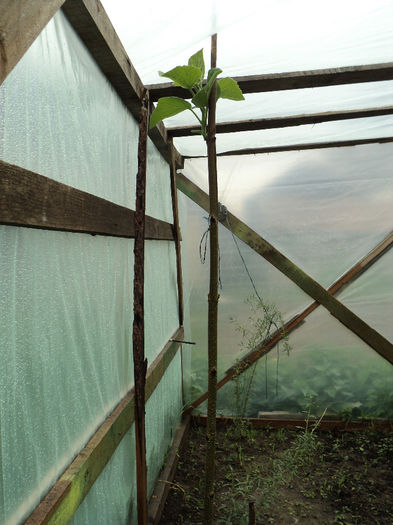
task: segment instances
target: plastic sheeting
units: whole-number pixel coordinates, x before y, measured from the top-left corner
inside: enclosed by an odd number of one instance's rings
[[[339,415],[344,419],[362,417],[393,417],[393,398],[392,393],[393,383],[392,366],[336,320],[324,308],[320,307],[306,319],[303,326],[291,334],[290,339],[291,350],[289,355],[275,348],[264,358],[233,382],[227,384],[220,390],[218,405],[220,411],[225,414],[235,414],[237,396],[246,401],[246,415],[257,417],[259,412],[284,411],[291,413],[307,413],[309,409],[311,415],[319,415],[323,413]],[[236,381],[240,381],[237,386],[240,393],[236,395]],[[250,395],[246,398],[247,388],[250,387]]]
[[[0,226],[0,325],[2,360],[0,387],[1,410],[0,465],[1,491],[0,522],[8,524],[21,523],[132,385],[132,318],[133,241],[128,239]],[[65,19],[60,11],[41,34],[0,88],[1,106],[0,158],[130,208],[134,207],[138,127]],[[178,325],[175,252],[174,243],[163,241],[146,241],[146,353],[149,363],[160,352]],[[147,430],[151,453],[149,459],[151,471],[150,486],[165,453],[171,430],[179,415],[180,369],[177,357],[169,380],[164,378],[159,397],[148,405]],[[169,168],[149,141],[147,214],[172,222]],[[127,513],[127,499],[115,498],[119,485],[113,484],[106,492],[107,501],[116,499]],[[122,465],[116,460],[107,470],[109,478],[121,481]],[[108,505],[108,514],[101,513],[101,521],[85,517],[85,522],[111,523],[112,510]],[[122,448],[123,459],[132,463],[134,451],[125,444]],[[99,494],[90,498],[90,508],[99,508]],[[163,421],[156,414],[162,409],[167,418]]]
[[[146,19],[143,14],[144,6],[131,5],[125,0],[104,0],[104,5],[134,65],[145,83],[159,83],[166,80],[159,76],[158,71],[167,71],[180,64],[186,64],[189,56],[201,48],[205,49],[205,60],[208,64],[210,49],[209,35],[218,32],[218,52],[217,63],[225,76],[239,76],[289,72],[391,62],[393,5],[389,0],[367,1],[349,0],[344,3],[336,0],[327,4],[305,0],[246,1],[241,4],[219,0],[208,1],[192,12],[178,0],[166,5],[156,1],[151,4],[153,16]],[[222,122],[257,118],[390,105],[393,93],[393,81],[350,85],[254,94],[247,94],[244,103],[220,100],[217,107],[217,120]],[[314,126],[303,126],[287,129],[219,135],[217,139],[217,151],[221,152],[235,149],[311,142],[382,137],[390,134],[393,117],[378,117],[368,119],[325,123]],[[175,138],[175,146],[183,155],[206,155],[205,146],[200,137]],[[190,111],[164,121],[168,127],[197,123]]]
[[[393,214],[392,174],[393,146],[388,144],[315,151],[292,152],[218,159],[219,199],[231,211],[325,287],[329,286],[377,245],[392,230]],[[391,415],[389,396],[391,365],[387,363],[379,364],[382,359],[354,336],[338,323],[325,330],[322,321],[316,323],[309,319],[289,336],[289,344],[295,346],[286,366],[285,355],[281,360],[286,382],[290,381],[290,370],[295,375],[303,368],[318,366],[319,353],[307,349],[323,347],[323,365],[337,370],[348,365],[346,358],[340,361],[341,345],[352,347],[351,360],[357,364],[358,348],[361,356],[363,383],[372,388],[373,380],[387,396],[379,409],[362,401],[363,412],[374,410],[374,415]],[[242,301],[255,293],[230,232],[220,227],[220,262],[222,286],[219,310],[219,376],[241,356],[241,339],[229,320],[232,316],[241,324],[245,323],[250,311]],[[191,322],[192,336],[199,344],[193,351],[194,399],[206,389],[204,355],[207,346],[206,323],[207,310],[208,270],[199,264],[198,244],[208,223],[195,204],[189,204],[189,235],[193,241],[193,250],[189,255],[191,282]],[[339,297],[362,318],[392,341],[390,286],[391,253],[382,256],[378,262],[344,290]],[[237,241],[246,265],[261,297],[276,307],[286,321],[312,301],[300,289],[242,242]],[[184,173],[203,189],[207,191],[207,168],[205,159],[193,159],[186,162]],[[261,398],[260,410],[274,407],[287,410],[305,406],[298,401],[293,405],[275,402],[270,396],[269,402]],[[343,409],[347,400],[349,405],[359,402],[350,394],[340,400],[341,391],[337,389],[332,409]],[[324,384],[321,379],[319,388],[314,389],[314,396],[322,398]],[[307,389],[307,376],[300,374],[297,384]],[[226,403],[231,396],[224,392],[221,398],[227,414],[230,410]],[[253,398],[253,416],[257,413],[257,398]],[[374,367],[381,371],[377,378],[372,372]],[[359,392],[353,383],[345,386]],[[307,362],[297,357],[307,354]],[[269,364],[274,358],[274,350],[269,358]],[[341,334],[337,340],[333,330]]]

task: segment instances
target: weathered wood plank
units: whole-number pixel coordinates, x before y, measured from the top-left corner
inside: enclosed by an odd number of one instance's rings
[[[0,224],[4,224],[54,230],[115,236],[131,238],[135,238],[134,217],[134,211],[101,198],[53,180],[20,167],[0,161]],[[173,225],[151,217],[146,217],[145,239],[174,240]]]
[[[216,123],[216,133],[229,133],[247,131],[253,131],[280,128],[327,122],[381,116],[393,114],[393,106],[384,106],[386,107],[338,111],[333,111],[314,114],[296,115],[290,116],[243,120],[239,121]],[[168,136],[173,137],[195,136],[194,132],[200,128],[197,126],[183,126],[179,127],[167,128]]]
[[[148,516],[148,523],[151,525],[157,525],[159,524],[166,500],[170,489],[170,485],[174,478],[177,465],[179,460],[179,456],[187,440],[189,431],[191,418],[187,415],[179,425],[176,430],[172,446],[168,454],[163,468],[159,476],[154,490],[149,503]]]
[[[321,87],[357,83],[381,81],[393,79],[393,62],[385,63],[346,67],[274,74],[268,74],[248,76],[233,77],[238,83],[244,94],[297,89]],[[151,100],[155,101],[164,96],[176,96],[184,98],[189,98],[189,92],[182,88],[174,86],[173,83],[163,83],[148,85],[150,92]]]
[[[133,294],[134,308],[133,331],[133,359],[135,399],[134,404],[135,424],[136,462],[137,492],[137,503],[138,525],[147,525],[147,476],[146,453],[145,424],[145,385],[147,365],[147,359],[145,359],[145,320],[144,311],[145,259],[145,242],[144,238],[145,222],[147,155],[147,146],[149,115],[149,102],[148,91],[144,90],[141,109],[139,127],[138,156],[138,170],[136,182],[135,227],[134,258],[134,279]]]
[[[268,261],[316,301],[323,306],[338,320],[389,362],[393,364],[393,344],[376,331],[340,302],[317,282],[308,275],[285,256],[243,222],[228,211],[227,218],[222,218],[220,222],[227,228],[231,230],[235,235]],[[182,174],[178,174],[178,188],[201,207],[208,212],[208,195],[190,181]]]
[[[218,157],[231,156],[274,153],[279,152],[308,150],[357,146],[371,144],[381,144],[393,142],[393,137],[376,137],[378,138],[362,139],[356,139],[344,141],[319,142],[278,146],[273,146],[257,148],[248,148],[237,150],[232,150],[216,154]],[[191,158],[205,158],[205,155],[194,156],[190,155],[184,155],[184,159]]]
[[[343,431],[372,430],[389,432],[393,432],[393,421],[380,419],[373,419],[347,422],[340,420],[327,418],[323,418],[318,425],[318,430],[329,431],[336,429]],[[294,418],[283,419],[267,418],[244,418],[253,428],[284,428],[296,430],[300,428],[310,428],[320,420],[314,419],[307,419],[309,420]],[[217,424],[226,426],[234,423],[234,418],[230,417],[217,417]],[[205,426],[207,418],[202,414],[197,416],[192,416],[192,422]]]
[[[181,250],[181,236],[179,220],[178,201],[176,178],[177,177],[173,143],[172,139],[170,139],[170,146],[171,150],[170,161],[170,175],[171,187],[172,207],[174,227],[174,231],[176,254],[177,277],[178,299],[179,321],[179,325],[183,327],[184,319],[183,285],[182,271]]]
[[[259,359],[268,353],[286,336],[301,325],[306,317],[308,317],[320,304],[315,301],[294,317],[285,323],[282,331],[276,331],[270,338],[259,345],[249,352],[235,365],[226,370],[224,377],[217,383],[217,391],[236,376],[244,372],[254,363]],[[393,232],[392,232],[384,239],[371,251],[328,288],[328,293],[335,294],[361,275],[385,253],[393,246]],[[197,407],[207,399],[208,392],[205,392],[188,406],[184,413],[189,414]]]
[[[0,5],[0,86],[5,79],[56,12],[63,5],[64,0],[1,0]]]
[[[124,398],[108,417],[77,456],[26,521],[25,525],[41,525],[48,524],[64,525],[68,523],[106,465],[124,436],[134,421],[134,388]],[[157,386],[175,355],[180,343],[168,342],[164,348],[151,365],[148,370],[146,378],[146,399],[148,399]],[[184,331],[181,326],[173,335],[172,339],[183,339]]]
[[[66,0],[62,7],[62,9],[70,23],[87,48],[101,70],[112,85],[125,105],[138,121],[140,112],[143,84],[131,62],[102,5],[99,0]],[[149,132],[149,136],[163,157],[169,162],[169,152],[165,127],[162,123]],[[178,167],[183,167],[183,160],[180,154],[175,150],[176,163]]]

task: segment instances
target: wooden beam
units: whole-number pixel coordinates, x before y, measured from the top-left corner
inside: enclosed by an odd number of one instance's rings
[[[393,365],[393,344],[371,327],[333,296],[319,284],[274,247],[239,219],[228,211],[226,217],[220,218],[220,222],[235,235],[268,261],[316,301],[326,308],[332,315],[378,353]],[[182,174],[178,174],[178,188],[201,207],[208,212],[208,195],[190,181]]]
[[[64,2],[64,0],[1,0],[0,5],[0,86],[12,70],[46,25]]]
[[[134,421],[134,389],[132,389],[117,406],[95,433],[84,448],[77,456],[26,521],[25,525],[40,525],[49,524],[64,525],[68,523],[106,465],[124,436]],[[146,399],[148,399],[159,383],[177,351],[180,343],[168,342],[164,348],[151,365],[148,370],[146,378]],[[184,339],[184,328],[179,328],[171,338],[176,339]]]
[[[0,161],[0,224],[5,224],[43,229],[116,236],[130,238],[135,238],[134,217],[134,211],[101,198],[53,180],[20,167]],[[145,239],[168,240],[174,240],[173,225],[151,217],[146,217]]]
[[[393,106],[386,106],[386,107],[327,112],[314,114],[254,119],[239,121],[216,123],[216,133],[228,133],[271,129],[289,127],[335,121],[372,117],[388,115],[393,114]],[[195,132],[201,127],[195,126],[184,126],[180,127],[167,128],[168,136],[173,137],[195,136]]]
[[[358,431],[369,430],[393,432],[393,421],[381,419],[366,419],[358,421],[343,421],[326,417],[321,420],[318,425],[318,430],[329,431],[337,429],[343,431]],[[254,428],[284,428],[294,430],[301,428],[311,428],[320,420],[314,419],[307,419],[309,420],[288,417],[287,419],[267,418],[242,418]],[[234,424],[236,418],[230,417],[217,417],[217,424],[225,426]],[[202,426],[206,426],[207,417],[202,414],[197,416],[192,416],[192,422]]]
[[[171,153],[170,160],[170,173],[171,189],[172,207],[174,226],[174,231],[176,254],[177,278],[179,322],[180,326],[183,326],[184,322],[184,313],[183,290],[182,265],[181,258],[181,236],[179,220],[178,201],[176,178],[177,177],[173,144],[172,138],[170,140],[170,149]]]
[[[191,418],[187,415],[182,421],[177,428],[175,434],[172,446],[166,458],[165,463],[156,483],[156,485],[149,503],[148,516],[148,521],[149,525],[157,525],[159,524],[166,500],[170,490],[172,481],[173,481],[180,454],[184,447],[188,437]]]
[[[386,63],[336,68],[274,74],[268,74],[248,76],[234,77],[238,84],[244,94],[320,87],[349,84],[390,80],[393,80],[393,62]],[[174,86],[173,83],[161,83],[148,86],[152,100],[155,101],[164,96],[177,96],[183,98],[190,98],[189,92],[182,88]]]
[[[66,0],[62,9],[73,28],[81,39],[103,73],[112,85],[125,105],[138,121],[140,112],[143,84],[131,62],[105,11],[99,0]],[[169,152],[165,127],[162,123],[150,131],[149,135],[162,156],[169,162]],[[175,150],[176,163],[178,167],[183,167],[183,160],[180,154]]]
[[[216,154],[219,157],[230,156],[249,155],[275,153],[280,152],[309,150],[330,148],[347,147],[371,144],[381,144],[393,142],[393,137],[376,137],[378,138],[362,139],[356,139],[344,141],[319,142],[287,145],[256,148],[248,148],[237,150],[232,150]],[[205,155],[198,155],[194,156],[190,155],[184,155],[184,159],[191,158],[205,158]]]
[[[305,318],[309,316],[320,304],[315,301],[298,314],[284,324],[283,330],[277,331],[267,340],[264,341],[249,352],[235,365],[226,370],[224,377],[217,383],[217,391],[235,377],[247,370],[250,366],[273,349],[280,341],[303,323]],[[335,294],[361,275],[385,253],[393,246],[393,231],[389,235],[364,257],[328,288],[328,293]],[[184,414],[189,414],[197,407],[207,399],[208,393],[206,391],[191,403],[184,412]]]
[[[145,357],[144,287],[145,283],[145,241],[144,237],[145,223],[146,191],[147,147],[149,116],[149,102],[148,91],[144,90],[141,109],[139,128],[138,157],[138,170],[136,182],[135,227],[134,258],[134,279],[133,294],[134,308],[133,331],[133,367],[134,371],[135,409],[136,476],[137,480],[137,505],[138,525],[147,525],[147,476],[146,453],[145,424],[145,387],[147,364]]]

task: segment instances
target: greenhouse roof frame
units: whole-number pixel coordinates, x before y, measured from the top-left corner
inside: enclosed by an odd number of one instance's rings
[[[13,0],[4,0],[0,7],[1,52],[0,57],[0,84],[5,79],[55,13],[61,8],[103,72],[116,90],[122,101],[134,116],[138,116],[143,85],[114,30],[99,0],[22,0],[16,4]],[[71,492],[78,489],[79,478],[83,478],[89,461],[92,470],[84,487],[67,511],[73,514],[98,476],[120,441],[122,434],[113,442],[112,434],[115,422],[125,417],[130,426],[132,421],[128,417],[131,409],[132,397],[131,393],[105,421],[50,492],[33,514],[30,523],[48,523],[56,513],[67,506],[76,495]],[[271,90],[272,85],[275,90],[296,89],[315,86],[314,82],[326,82],[318,85],[336,85],[351,82],[366,82],[393,79],[393,63],[324,70],[274,75],[262,75],[257,78],[242,77],[246,93]],[[384,357],[393,363],[393,345],[336,300],[331,289],[327,291],[306,275],[306,281],[314,291],[306,290],[319,304],[332,305],[341,311],[338,317],[341,322],[348,315],[367,337],[375,340]],[[169,362],[174,349],[179,347],[169,342],[150,370],[149,388],[154,389]],[[172,144],[171,131],[161,125],[150,132],[150,137],[166,160],[170,162]],[[270,261],[278,258],[283,266],[304,278],[303,272],[260,237],[253,237],[250,246],[260,245]],[[360,118],[360,112],[343,111],[328,115],[318,114],[282,118],[281,125],[286,118],[289,126],[298,118],[298,126],[306,120],[319,119]],[[259,152],[282,151],[310,148],[336,147],[341,144],[337,142],[318,143],[272,148],[260,148]],[[341,142],[342,146],[379,142],[392,142],[393,138],[383,137],[378,139],[361,139]],[[392,114],[392,107],[363,110],[362,117],[378,114]],[[190,182],[179,176],[176,185],[201,206],[196,197],[183,187]],[[233,233],[241,238],[239,234],[243,228],[243,238],[250,235],[250,228],[244,224]],[[172,150],[177,167],[183,166],[183,158],[176,150]],[[30,226],[25,219],[18,223],[18,218],[11,223]],[[267,76],[272,81],[269,88],[260,84],[267,81]],[[180,328],[173,337],[177,339],[184,335]],[[391,246],[390,241],[380,252],[379,257]],[[233,122],[231,126],[245,126],[242,122]],[[268,125],[268,118],[256,125]],[[66,229],[60,222],[55,229]],[[158,93],[151,85],[150,94]],[[257,129],[270,129],[274,126],[271,118],[270,127]],[[66,231],[81,231],[76,228]],[[30,177],[38,175],[30,172]],[[235,217],[231,215],[231,221],[235,221]],[[366,263],[362,271],[370,265]],[[230,153],[238,155],[240,151]],[[280,125],[276,118],[275,125]],[[86,456],[86,462],[81,461]],[[372,113],[377,111],[386,113]]]

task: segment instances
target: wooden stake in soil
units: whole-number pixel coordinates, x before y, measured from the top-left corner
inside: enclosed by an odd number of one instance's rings
[[[256,525],[256,521],[255,506],[255,502],[252,500],[250,500],[249,503],[249,525]]]
[[[145,389],[147,362],[144,355],[144,245],[145,211],[146,165],[149,110],[149,100],[148,91],[145,90],[142,97],[138,150],[138,169],[136,187],[135,228],[134,259],[134,307],[133,340],[134,378],[135,400],[135,426],[136,448],[137,494],[138,525],[147,525],[147,477],[145,431]]]
[[[210,280],[208,300],[208,407],[206,467],[205,488],[205,512],[204,521],[206,525],[212,524],[214,515],[214,489],[215,467],[216,433],[216,408],[217,386],[217,335],[218,291],[218,266],[219,262],[218,251],[218,195],[215,127],[216,115],[216,83],[214,83],[209,100],[209,109],[207,142],[209,182],[210,210],[209,218],[210,224]],[[211,68],[216,67],[217,47],[217,35],[213,35],[211,41]]]

